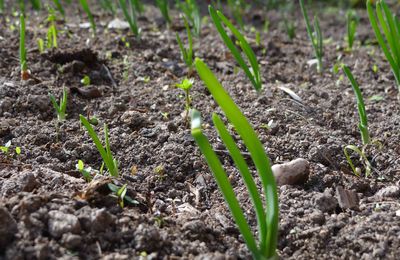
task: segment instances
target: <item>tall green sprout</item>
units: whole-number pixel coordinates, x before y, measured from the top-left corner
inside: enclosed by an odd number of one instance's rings
[[[87,1],[88,0],[79,0],[81,5],[83,9],[87,15],[89,19],[90,24],[94,35],[95,33],[96,35],[96,25],[94,19],[94,18],[90,9],[90,7]]]
[[[23,13],[21,13],[20,16],[20,34],[19,51],[20,65],[21,75],[21,79],[24,80],[28,80],[29,78],[29,73],[28,68],[26,55],[25,40],[25,32],[26,28],[25,21],[25,17]]]
[[[312,44],[317,61],[317,69],[320,74],[323,70],[323,64],[322,59],[324,54],[323,47],[323,39],[318,18],[315,14],[314,19],[314,30],[311,29],[311,26],[308,14],[306,9],[304,5],[304,0],[299,0],[301,9],[306,25],[306,30]]]
[[[65,16],[65,11],[60,1],[61,0],[53,0],[54,4],[55,4],[56,8],[61,14],[64,18]]]
[[[135,9],[135,5],[133,1],[134,0],[130,0],[130,7],[129,9],[126,3],[126,0],[119,0],[120,6],[122,10],[123,14],[129,25],[131,32],[137,37],[138,37],[140,36],[140,32],[139,28],[137,24],[137,10]],[[129,10],[130,8],[130,12]]]
[[[386,3],[382,0],[376,0],[376,15],[374,9],[370,1],[371,0],[367,0],[367,10],[370,22],[378,42],[391,67],[393,73],[399,90],[400,92],[400,41],[399,43],[400,35],[400,23],[399,19],[395,15],[395,13],[392,13]],[[385,42],[384,35],[386,39]]]
[[[170,23],[171,25],[171,19],[169,15],[169,7],[168,0],[156,0],[156,3],[163,17],[169,26]]]
[[[191,30],[190,30],[188,22],[185,16],[182,15],[184,22],[187,34],[188,42],[188,48],[186,49],[177,31],[176,35],[176,39],[178,43],[181,52],[182,58],[185,63],[188,67],[188,72],[189,76],[192,72],[193,68],[193,44]]]
[[[371,174],[372,167],[365,153],[365,147],[371,143],[368,126],[367,116],[363,99],[359,86],[357,82],[354,78],[350,70],[346,65],[342,65],[342,69],[348,78],[351,84],[356,97],[358,110],[360,121],[358,125],[361,134],[362,140],[363,145],[361,149],[354,145],[346,145],[344,149],[344,153],[347,160],[354,174],[358,176],[360,175],[360,170],[355,167],[351,158],[349,154],[349,150],[350,150],[358,154],[360,157],[365,169],[365,176],[367,177]]]
[[[107,168],[111,176],[116,177],[118,177],[119,174],[118,169],[118,164],[117,160],[113,157],[110,147],[108,131],[108,128],[106,124],[104,124],[104,130],[105,146],[104,148],[102,144],[96,133],[88,120],[82,115],[80,115],[80,120],[84,127],[85,127],[96,146],[96,147],[100,154],[103,160],[103,162]]]
[[[1,15],[4,11],[5,7],[4,0],[0,0],[0,13]]]
[[[357,82],[352,74],[350,70],[346,65],[342,65],[342,69],[344,73],[345,73],[351,84],[356,97],[358,110],[359,115],[360,119],[359,127],[362,139],[363,145],[370,143],[370,138],[368,128],[367,114],[366,113],[365,106],[361,92],[361,91]]]
[[[351,10],[349,10],[346,15],[347,34],[348,50],[352,50],[354,42],[357,29],[359,21],[359,19],[356,14],[355,11]]]
[[[209,68],[200,59],[196,58],[195,64],[196,70],[215,100],[218,104],[243,141],[249,152],[259,174],[265,195],[265,210],[262,201],[262,196],[258,191],[247,164],[233,138],[220,118],[214,112],[213,117],[213,122],[222,140],[225,144],[247,187],[257,218],[259,239],[258,244],[248,224],[228,178],[216,154],[213,150],[207,138],[203,133],[201,127],[201,118],[200,113],[196,110],[192,110],[192,135],[204,156],[228,205],[234,219],[243,237],[247,246],[256,260],[267,259],[277,259],[276,251],[278,235],[278,218],[279,210],[277,189],[274,177],[270,166],[270,162],[257,135],[243,114]]]
[[[262,82],[259,65],[254,52],[248,43],[243,35],[234,26],[220,11],[216,11],[210,4],[209,8],[209,12],[214,24],[226,46],[229,48],[232,54],[249,79],[256,90],[259,91],[262,87]],[[249,67],[242,57],[242,55],[230,37],[229,37],[222,24],[224,24],[231,32],[235,36],[239,43],[239,45],[249,61],[251,69]]]
[[[194,35],[198,37],[200,36],[201,30],[201,19],[200,10],[195,0],[184,0],[183,2],[179,1],[177,4],[179,8],[186,16],[189,22],[193,29]]]

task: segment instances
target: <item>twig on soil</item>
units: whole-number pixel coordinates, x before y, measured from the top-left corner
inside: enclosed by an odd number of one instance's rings
[[[104,64],[102,64],[102,67],[106,73],[107,78],[109,79],[111,83],[113,88],[117,88],[117,85],[110,71],[106,65]]]

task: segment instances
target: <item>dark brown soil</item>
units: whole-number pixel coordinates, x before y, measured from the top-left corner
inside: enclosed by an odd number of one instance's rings
[[[167,29],[156,7],[149,5],[140,20],[142,35],[140,40],[130,36],[126,30],[105,29],[113,17],[97,8],[93,9],[98,26],[97,36],[92,37],[88,29],[78,27],[87,20],[85,14],[76,6],[67,7],[66,22],[59,21],[59,49],[40,54],[36,44],[37,37],[45,37],[46,29],[42,25],[47,12],[30,12],[27,26],[28,64],[34,78],[24,83],[19,80],[18,48],[19,38],[16,16],[0,16],[0,145],[12,140],[12,147],[21,146],[21,156],[0,156],[0,259],[147,259],[210,259],[247,259],[251,257],[233,221],[209,169],[190,134],[183,117],[184,103],[183,92],[174,86],[185,77],[187,70],[181,60],[174,30],[184,33],[179,20],[174,20],[177,29]],[[377,46],[366,44],[375,39],[363,9],[358,10],[361,18],[355,50],[351,53],[343,51],[345,30],[344,11],[325,9],[320,10],[321,26],[327,42],[325,46],[325,72],[320,75],[306,63],[314,57],[300,13],[296,13],[297,37],[289,41],[281,25],[281,13],[272,10],[265,14],[259,11],[249,12],[247,21],[260,24],[265,17],[270,20],[270,31],[262,33],[262,46],[256,46],[253,33],[247,34],[259,59],[265,84],[261,92],[257,94],[242,71],[234,75],[235,63],[210,22],[203,26],[201,37],[194,40],[196,54],[210,66],[257,131],[273,163],[283,163],[300,157],[309,160],[311,169],[309,180],[304,185],[279,187],[280,219],[278,252],[282,259],[398,259],[400,252],[400,114],[398,92],[388,64]],[[104,185],[110,179],[97,177],[89,185],[74,167],[79,159],[97,170],[101,165],[101,158],[90,138],[80,125],[79,114],[95,116],[101,121],[96,130],[101,132],[103,123],[108,123],[112,151],[119,161],[120,175],[115,184],[128,184],[128,194],[140,203],[121,209]],[[371,136],[382,143],[382,149],[370,149],[368,155],[374,169],[370,177],[352,175],[343,153],[344,146],[350,144],[361,146],[355,98],[348,81],[332,73],[331,68],[339,56],[349,65],[362,88],[370,124]],[[255,216],[247,193],[238,173],[213,129],[210,114],[219,109],[200,80],[196,76],[195,85],[191,93],[194,107],[201,111],[205,122],[209,125],[205,131],[220,155],[252,227],[256,228]],[[56,117],[48,96],[49,92],[60,95],[64,86],[69,90],[67,121],[61,126],[59,143],[55,129]],[[338,203],[337,187],[356,192],[360,200],[355,210],[345,209]],[[288,87],[301,97],[301,103],[292,99],[281,90],[281,86]],[[89,75],[93,83],[88,91],[80,82],[84,75]],[[374,95],[383,96],[383,101],[367,99]],[[378,73],[373,72],[374,63],[378,68]],[[272,121],[272,128],[264,127]],[[357,166],[362,166],[354,155]]]

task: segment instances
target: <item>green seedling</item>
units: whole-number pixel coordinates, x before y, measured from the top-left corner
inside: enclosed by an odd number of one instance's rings
[[[176,39],[178,43],[181,53],[182,58],[185,63],[188,67],[188,74],[190,75],[192,74],[193,66],[193,60],[194,56],[193,51],[193,44],[192,37],[188,22],[185,16],[182,16],[185,26],[187,34],[188,42],[188,49],[186,49],[182,42],[182,41],[178,33],[176,33]]]
[[[317,70],[320,74],[323,70],[323,66],[322,59],[324,54],[323,47],[323,37],[320,28],[318,17],[315,14],[314,19],[314,30],[312,31],[310,22],[309,17],[304,5],[304,0],[299,0],[301,9],[306,25],[306,27],[307,33],[312,44],[317,61]]]
[[[123,12],[123,14],[129,25],[130,29],[134,36],[136,36],[138,39],[140,36],[140,31],[137,22],[137,10],[135,9],[135,5],[133,2],[133,0],[130,0],[130,11],[126,4],[126,0],[119,0],[120,6]]]
[[[45,48],[43,39],[39,38],[38,40],[37,38],[37,43],[39,52],[42,54],[44,52]]]
[[[85,168],[84,163],[82,160],[78,160],[78,163],[76,164],[76,168],[82,175],[87,182],[89,182],[93,179],[92,172],[94,172],[94,170],[90,167]]]
[[[359,18],[353,10],[349,10],[346,15],[347,32],[347,36],[348,50],[352,50],[356,33],[359,22]]]
[[[47,38],[46,47],[49,49],[58,47],[57,38],[58,32],[56,26],[56,17],[55,10],[51,8],[49,8],[49,14],[47,20],[49,23],[50,24],[47,33]]]
[[[367,10],[370,22],[378,42],[391,67],[393,73],[399,90],[400,92],[400,45],[399,41],[400,37],[400,20],[391,11],[387,5],[383,0],[376,0],[376,12],[374,12],[374,9],[370,0],[367,0]],[[386,41],[385,41],[384,37],[385,35]]]
[[[82,8],[87,15],[93,32],[93,34],[96,34],[96,25],[94,19],[94,18],[90,9],[90,7],[87,1],[88,0],[79,0],[80,4],[82,7]]]
[[[177,4],[180,10],[184,13],[193,29],[195,36],[199,37],[201,32],[201,17],[199,8],[195,0],[186,0],[182,2],[177,2]]]
[[[241,1],[233,0],[227,0],[227,3],[230,10],[235,20],[242,30],[244,29],[244,23],[242,17],[243,17],[243,13],[244,7]]]
[[[136,12],[140,14],[144,12],[144,6],[140,0],[130,0],[132,6],[136,11]]]
[[[85,86],[89,86],[91,84],[91,80],[89,76],[87,75],[86,75],[81,79],[81,83]]]
[[[295,38],[296,34],[296,28],[295,24],[293,20],[289,20],[288,18],[284,18],[284,25],[286,33],[290,41],[291,41]]]
[[[171,23],[171,19],[169,15],[169,5],[168,0],[156,0],[156,3],[163,17],[169,26]]]
[[[109,0],[101,0],[100,3],[103,9],[106,9],[104,10],[108,11],[114,15],[115,15],[116,11],[115,5],[114,5],[113,1]]]
[[[61,122],[66,120],[66,116],[67,98],[67,92],[65,88],[64,87],[62,97],[60,98],[59,105],[57,102],[54,96],[50,93],[49,94],[50,99],[53,106],[57,114],[57,120]]]
[[[30,73],[28,69],[27,62],[26,52],[25,43],[25,26],[26,28],[25,21],[25,17],[22,13],[20,16],[20,34],[19,53],[20,60],[21,78],[23,80],[28,80],[30,77]]]
[[[4,0],[0,0],[0,14],[3,14],[5,7]]]
[[[60,98],[59,105],[57,102],[55,97],[50,93],[49,92],[49,97],[54,108],[57,114],[56,129],[56,133],[57,133],[56,137],[58,143],[60,135],[60,123],[61,123],[66,120],[66,116],[67,98],[67,92],[65,88],[64,87],[62,97]]]
[[[30,0],[31,3],[35,11],[36,10],[40,10],[41,6],[41,0]]]
[[[7,142],[4,146],[0,146],[0,151],[9,158],[10,158],[14,157],[12,156],[10,151],[11,145],[11,140]],[[21,148],[17,146],[18,147],[15,147],[14,151],[17,156],[21,154]]]
[[[108,187],[113,193],[113,195],[112,196],[117,198],[118,199],[118,203],[121,208],[124,208],[125,203],[124,203],[125,201],[129,203],[130,204],[135,205],[139,204],[139,202],[131,198],[130,196],[126,195],[127,191],[127,184],[125,184],[121,187],[118,187],[118,186],[111,183],[108,183]]]
[[[245,184],[248,190],[257,218],[259,241],[257,242],[246,219],[225,171],[222,166],[220,161],[207,138],[202,132],[201,121],[201,114],[196,110],[191,110],[191,133],[205,158],[228,205],[233,217],[246,244],[253,256],[253,259],[259,260],[264,259],[277,259],[276,251],[278,235],[278,218],[279,210],[277,189],[274,177],[271,168],[269,159],[265,152],[263,147],[254,130],[238,107],[209,68],[200,59],[196,58],[195,64],[197,72],[216,102],[225,114],[227,118],[241,138],[250,154],[258,172],[262,185],[264,191],[264,195],[260,194],[252,177],[250,170],[237,145],[224,124],[217,114],[213,114],[212,119],[221,139],[225,144],[236,166],[239,170]],[[265,197],[265,202],[266,208],[263,207],[262,197]]]
[[[248,43],[245,38],[221,12],[215,10],[210,4],[209,8],[209,12],[214,23],[222,39],[230,50],[232,54],[251,82],[254,87],[258,92],[262,87],[262,83],[259,65],[254,52]],[[251,70],[244,60],[240,52],[232,40],[228,35],[223,26],[222,23],[227,27],[236,38],[242,50],[245,54],[249,62]]]
[[[345,73],[351,84],[357,100],[358,113],[359,113],[360,120],[359,127],[362,139],[363,146],[370,143],[370,138],[368,128],[368,123],[367,116],[363,99],[359,86],[355,79],[350,70],[346,65],[342,65],[342,69],[344,73]]]
[[[353,145],[349,145],[345,146],[344,150],[345,156],[354,174],[358,176],[360,175],[360,170],[355,167],[351,159],[349,154],[349,150],[351,150],[359,155],[363,164],[365,168],[365,175],[368,176],[370,175],[372,167],[365,153],[365,147],[371,142],[368,127],[368,123],[367,116],[363,99],[359,86],[357,82],[352,74],[350,70],[346,65],[342,65],[342,69],[344,73],[345,73],[351,84],[356,97],[358,110],[360,121],[358,125],[361,135],[363,145],[361,149]]]
[[[182,89],[185,93],[185,111],[186,109],[185,121],[189,120],[188,119],[188,117],[191,106],[190,90],[192,88],[194,81],[193,79],[190,79],[184,78],[181,83],[175,85],[179,88]]]
[[[106,124],[104,124],[104,130],[105,146],[104,148],[102,144],[96,133],[88,120],[82,115],[80,115],[80,120],[84,127],[85,127],[96,146],[96,147],[100,154],[103,160],[103,162],[107,168],[109,172],[109,174],[113,177],[118,177],[119,173],[118,172],[118,163],[116,159],[115,160],[113,156],[110,148],[108,132],[108,128]]]
[[[54,3],[57,9],[64,18],[65,16],[65,11],[60,1],[61,0],[53,0]]]

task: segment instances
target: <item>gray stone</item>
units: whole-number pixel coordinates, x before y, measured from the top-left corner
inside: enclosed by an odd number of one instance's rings
[[[276,164],[272,166],[272,170],[275,177],[276,182],[278,186],[287,185],[299,185],[303,184],[308,180],[309,172],[309,163],[306,159],[298,158],[287,163],[281,164]]]
[[[5,207],[0,207],[0,250],[3,250],[7,245],[11,243],[14,238],[15,234],[18,232],[17,223]]]
[[[60,211],[54,210],[53,210],[49,212],[49,214],[48,229],[50,234],[54,237],[56,238],[60,238],[64,233],[68,233],[69,232],[75,234],[79,234],[81,230],[80,222],[79,221],[77,217],[71,214],[67,214]]]

